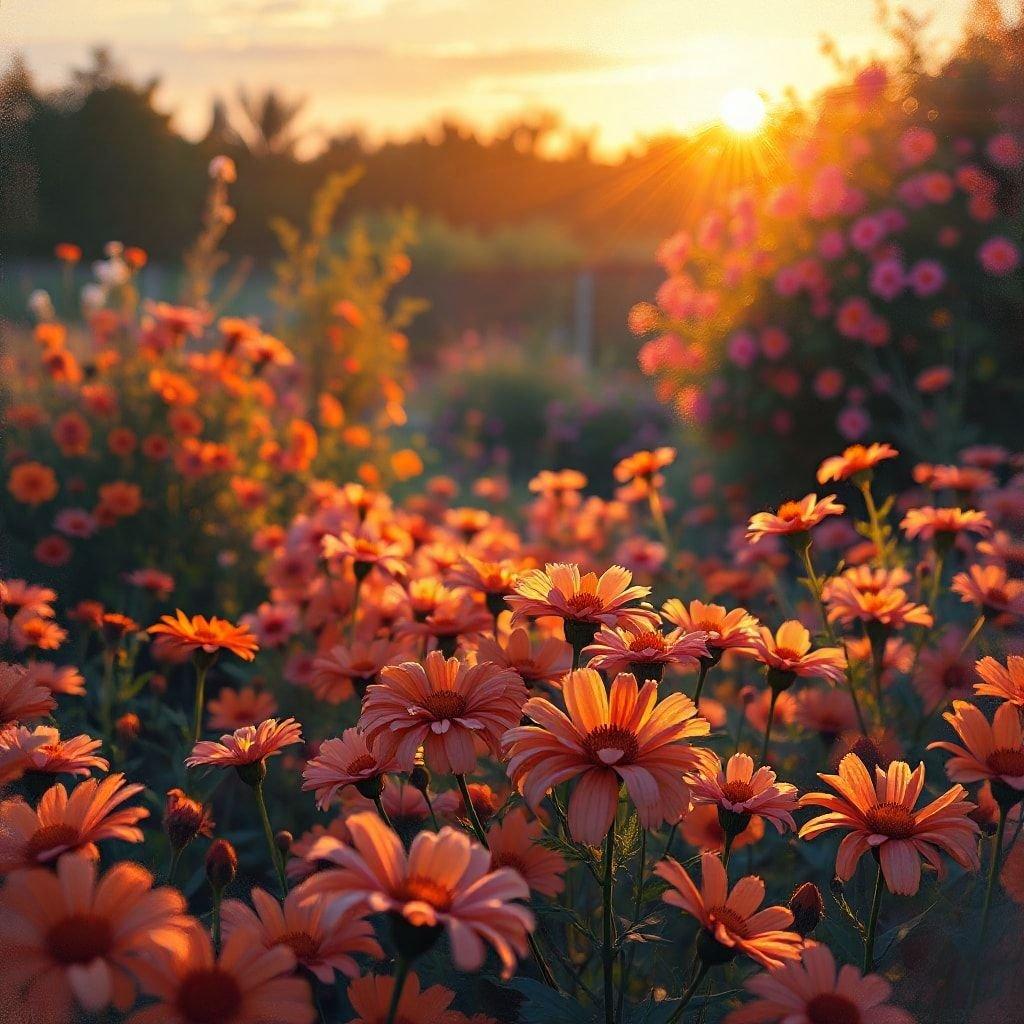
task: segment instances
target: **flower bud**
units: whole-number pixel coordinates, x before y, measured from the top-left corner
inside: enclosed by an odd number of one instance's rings
[[[202,803],[189,797],[181,789],[175,788],[167,791],[163,824],[163,828],[174,851],[180,851],[187,847],[201,832],[208,835],[212,832],[213,823]]]
[[[133,713],[129,712],[120,716],[115,723],[115,729],[119,738],[125,743],[129,742],[137,737],[141,729],[141,722],[138,716]]]
[[[284,856],[288,854],[294,841],[294,837],[291,832],[284,830],[280,830],[274,835],[274,840],[277,847]]]
[[[223,839],[217,839],[211,844],[206,857],[206,875],[211,886],[215,891],[220,892],[233,881],[237,873],[238,863],[237,853],[231,843]]]
[[[821,894],[817,887],[811,882],[804,882],[794,891],[788,902],[788,906],[794,917],[794,922],[790,929],[805,938],[811,935],[824,916],[825,909]]]
[[[408,780],[411,785],[422,793],[426,793],[429,788],[431,781],[431,775],[429,769],[424,765],[416,764],[409,773]]]

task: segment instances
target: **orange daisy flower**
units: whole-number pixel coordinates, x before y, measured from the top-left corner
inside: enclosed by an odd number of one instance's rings
[[[241,767],[263,761],[268,757],[279,755],[285,747],[302,742],[301,725],[291,718],[278,720],[270,718],[256,725],[246,726],[221,736],[220,741],[201,741],[195,744],[191,754],[185,761],[186,766]]]
[[[56,707],[56,701],[47,687],[33,681],[22,666],[0,662],[0,729],[22,722],[45,717]]]
[[[1006,666],[1001,665],[994,657],[987,656],[977,661],[974,667],[983,682],[974,684],[974,692],[979,696],[992,696],[1008,702],[1020,708],[1024,707],[1024,657],[1011,655],[1006,658]]]
[[[746,535],[749,542],[756,543],[767,535],[793,535],[806,533],[814,527],[820,524],[826,517],[840,515],[845,512],[845,507],[835,501],[836,495],[829,495],[819,500],[816,494],[811,493],[799,501],[789,501],[780,505],[776,513],[760,512],[750,518]]]
[[[928,627],[934,623],[932,613],[926,606],[909,601],[904,590],[897,588],[885,588],[876,591],[859,589],[850,579],[839,577],[829,581],[824,590],[823,597],[828,607],[828,618],[830,622],[840,621],[846,626],[856,622],[880,624],[888,629],[897,630],[912,625]]]
[[[307,981],[293,975],[296,960],[288,946],[279,944],[268,949],[249,930],[238,930],[226,940],[219,956],[215,955],[211,938],[197,923],[172,941],[157,944],[149,953],[145,973],[140,972],[140,982],[145,993],[156,998],[155,1003],[137,1011],[127,1018],[126,1024],[268,1024],[312,1024],[316,1016]]]
[[[412,661],[382,669],[381,682],[368,687],[359,722],[368,742],[382,741],[382,748],[391,750],[401,771],[411,770],[417,751],[422,745],[427,766],[443,774],[468,774],[475,769],[477,761],[476,739],[481,741],[498,757],[503,734],[519,721],[528,694],[520,678],[513,672],[488,663],[469,665],[453,658],[447,660],[436,650],[428,655],[424,666]]]
[[[340,738],[328,739],[321,744],[316,756],[308,761],[303,770],[303,791],[314,791],[318,807],[324,811],[344,787],[353,785],[358,788],[367,783],[378,782],[385,773],[396,770],[394,759],[390,754],[378,749],[379,743],[370,742],[358,728],[345,729]]]
[[[342,703],[358,691],[362,695],[370,684],[376,681],[379,674],[385,666],[398,664],[410,654],[407,645],[386,639],[365,640],[357,639],[350,644],[333,646],[327,653],[317,657],[313,663],[313,671],[310,685],[315,696],[333,705]]]
[[[603,626],[593,642],[584,649],[583,653],[590,656],[590,666],[611,674],[631,672],[642,678],[660,680],[666,666],[711,657],[704,634],[698,631],[688,632],[678,628],[667,633],[657,630],[632,631]]]
[[[897,457],[899,452],[888,444],[873,443],[867,446],[857,444],[847,447],[840,456],[834,456],[823,460],[817,472],[817,482],[822,485],[832,481],[838,482],[852,478],[862,479],[880,462]]]
[[[187,922],[185,901],[177,891],[164,887],[153,889],[153,876],[136,863],[122,862],[113,866],[98,880],[96,862],[72,854],[60,857],[55,870],[26,870],[8,881],[0,895],[0,939],[5,955],[3,986],[6,1013],[26,1021],[58,1021],[76,1018],[75,1005],[93,1015],[111,1006],[123,1013],[136,1001],[136,974],[141,971],[140,962],[162,942],[175,942]]]
[[[253,722],[259,722],[274,716],[278,709],[278,705],[272,693],[252,687],[245,687],[237,691],[226,685],[218,693],[217,697],[207,703],[207,724],[209,728],[225,731],[233,731]]]
[[[59,487],[56,475],[52,468],[38,462],[28,461],[14,466],[8,479],[7,488],[17,502],[35,507],[50,501],[57,495]]]
[[[663,618],[670,623],[685,630],[705,633],[705,642],[713,659],[719,660],[726,649],[736,649],[749,653],[758,635],[758,620],[743,608],[736,608],[728,611],[721,605],[705,603],[699,600],[692,600],[688,605],[676,597],[663,604],[661,611]]]
[[[661,898],[665,903],[677,907],[697,919],[703,929],[703,940],[720,964],[742,954],[747,955],[765,967],[772,968],[798,956],[804,939],[788,929],[793,922],[793,914],[786,907],[774,906],[757,911],[765,897],[765,883],[757,876],[745,876],[729,891],[726,871],[717,855],[705,852],[701,856],[702,882],[699,890],[683,866],[669,857],[655,865],[654,872],[670,886]]]
[[[909,510],[900,524],[908,539],[919,538],[936,542],[951,542],[958,533],[971,532],[985,536],[991,532],[992,524],[987,514],[980,511],[955,508],[937,508],[929,506]]]
[[[509,752],[508,774],[534,812],[553,786],[578,778],[568,805],[568,825],[575,840],[592,845],[600,843],[614,819],[620,787],[624,781],[645,828],[655,828],[663,822],[677,820],[689,804],[689,789],[681,775],[715,763],[712,752],[689,746],[687,740],[709,734],[710,727],[689,698],[676,692],[658,703],[656,682],[647,681],[640,688],[632,674],[619,674],[612,684],[610,695],[601,676],[593,668],[571,672],[564,681],[562,691],[568,715],[543,698],[531,698],[522,711],[537,724],[511,729],[504,738]]]
[[[688,778],[694,802],[700,804],[711,804],[731,814],[742,817],[756,814],[770,821],[780,833],[787,828],[795,831],[796,825],[791,813],[797,808],[797,789],[792,784],[777,782],[775,772],[767,766],[760,766],[755,772],[753,759],[744,753],[738,753],[730,757],[723,772],[721,768],[713,775],[693,775]]]
[[[567,869],[566,861],[561,854],[542,845],[540,841],[543,831],[542,823],[537,819],[528,820],[526,812],[522,807],[511,810],[501,821],[491,825],[487,833],[488,845],[491,857],[491,869],[509,868],[515,871],[525,880],[531,891],[553,898],[564,889],[563,876]]]
[[[1003,703],[997,708],[991,725],[978,707],[964,701],[955,700],[952,712],[943,713],[943,717],[953,728],[964,745],[962,746],[946,741],[937,741],[929,744],[928,749],[942,749],[954,755],[946,763],[946,773],[951,780],[963,783],[972,783],[984,780],[997,781],[1024,798],[1024,758],[1024,733],[1017,708],[1011,703]]]
[[[493,946],[503,966],[502,976],[507,979],[514,971],[517,959],[527,953],[527,934],[535,927],[532,913],[514,901],[527,898],[529,890],[526,882],[517,872],[504,868],[491,872],[489,851],[462,832],[446,826],[438,832],[418,832],[407,854],[398,836],[373,813],[360,813],[347,818],[353,846],[336,846],[325,854],[339,869],[319,873],[304,884],[311,895],[336,899],[335,910],[364,905],[372,912],[397,914],[414,933],[413,941],[419,944],[437,933],[418,929],[446,930],[456,966],[465,971],[479,970],[485,958],[485,942]],[[395,939],[401,944],[403,931],[397,930]]]
[[[138,784],[126,784],[122,774],[113,774],[101,780],[88,779],[77,785],[70,796],[63,785],[57,784],[44,791],[35,810],[21,799],[11,799],[0,802],[0,872],[7,873],[18,869],[51,863],[63,853],[75,852],[92,859],[100,856],[96,843],[109,839],[131,842],[143,842],[143,834],[137,823],[150,814],[144,807],[123,808],[122,804],[143,791],[144,787]]]
[[[440,985],[421,990],[418,976],[411,971],[406,977],[396,1009],[395,1021],[404,1024],[446,1024],[452,1015],[448,1009],[455,996],[454,992]],[[355,979],[348,987],[347,998],[357,1015],[347,1024],[387,1024],[396,979],[389,976],[371,974]]]
[[[520,627],[513,630],[506,639],[483,637],[477,639],[473,654],[477,662],[488,662],[515,672],[526,686],[541,684],[554,685],[572,668],[572,648],[565,641],[552,638],[541,640],[534,650],[528,631]]]
[[[892,992],[890,984],[877,974],[862,975],[851,964],[838,968],[828,946],[816,944],[801,950],[800,959],[787,962],[770,971],[759,973],[745,982],[745,987],[757,998],[725,1017],[725,1024],[857,1024],[915,1024],[914,1016],[886,1002]]]
[[[222,909],[224,934],[228,938],[237,931],[257,939],[268,949],[284,945],[294,953],[297,964],[307,969],[322,983],[333,984],[335,970],[351,978],[358,975],[359,967],[351,954],[360,953],[380,959],[384,953],[375,938],[372,927],[358,910],[349,909],[340,914],[329,914],[324,903],[310,898],[306,887],[301,885],[288,893],[283,903],[256,886],[250,893],[253,909],[237,899],[225,900]]]
[[[837,827],[849,831],[840,844],[836,862],[836,875],[844,881],[851,878],[861,857],[869,851],[877,851],[880,867],[888,889],[895,894],[912,895],[919,889],[922,857],[942,875],[945,869],[938,852],[942,851],[967,870],[979,869],[977,844],[978,826],[969,816],[975,805],[963,800],[967,790],[957,784],[923,808],[914,809],[924,787],[925,773],[923,762],[913,772],[905,762],[893,761],[885,770],[876,767],[874,784],[862,760],[852,752],[841,760],[838,775],[818,774],[838,795],[811,792],[800,799],[800,806],[821,806],[830,812],[809,821],[799,830],[800,839],[812,839]]]
[[[696,804],[681,817],[680,832],[685,842],[701,851],[720,853],[725,849],[726,834],[720,822],[717,808],[709,804]],[[758,842],[764,837],[765,829],[764,821],[756,815],[752,815],[745,829],[732,839],[730,850],[735,851]]]
[[[1005,569],[996,565],[983,566],[975,564],[969,567],[968,572],[955,574],[950,589],[959,595],[964,603],[972,603],[987,614],[1024,614],[1024,582],[1009,578]]]
[[[0,732],[0,763],[5,766],[1,774],[7,782],[28,772],[44,774],[68,774],[87,777],[93,770],[104,772],[109,771],[109,761],[95,753],[103,746],[102,740],[83,734],[62,741],[58,728],[40,725],[30,729],[26,727],[12,727]]]
[[[844,675],[846,661],[844,652],[839,648],[822,648],[812,651],[809,631],[798,620],[789,620],[781,625],[774,635],[767,627],[761,625],[759,635],[754,644],[755,655],[771,670],[794,676],[823,678],[835,684],[841,681]]]
[[[176,616],[164,615],[159,623],[149,627],[148,633],[166,638],[164,642],[170,649],[184,656],[191,656],[200,651],[208,657],[214,657],[224,649],[246,661],[252,661],[258,649],[257,641],[247,626],[237,626],[226,620],[213,616],[208,619],[200,615],[189,617],[177,609]]]

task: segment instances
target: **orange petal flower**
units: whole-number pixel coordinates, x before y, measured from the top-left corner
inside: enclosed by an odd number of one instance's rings
[[[822,522],[826,517],[840,515],[845,511],[845,507],[835,501],[836,495],[829,495],[819,500],[816,494],[811,493],[799,501],[789,501],[780,505],[776,513],[760,512],[750,518],[746,536],[751,543],[755,543],[766,535],[789,535],[805,533]]]
[[[440,985],[421,990],[418,976],[414,973],[408,973],[398,1002],[395,1020],[405,1024],[440,1024],[448,1021],[451,1015],[447,1009],[456,996],[454,992]],[[347,1024],[387,1024],[396,979],[389,976],[371,974],[354,980],[349,986],[347,993],[348,999],[357,1015]]]
[[[867,473],[881,462],[898,456],[898,451],[888,444],[873,443],[869,446],[855,445],[847,447],[840,456],[835,456],[825,459],[821,464],[817,472],[818,483],[823,485],[831,481],[841,481]]]
[[[711,652],[719,655],[727,649],[737,649],[749,653],[758,634],[758,621],[743,608],[737,608],[727,611],[724,606],[693,600],[687,605],[678,598],[672,598],[664,604],[661,611],[665,620],[685,630],[705,632],[705,643]]]
[[[960,532],[971,532],[985,536],[992,531],[991,521],[986,513],[974,510],[965,510],[958,508],[937,508],[929,506],[909,510],[900,524],[908,539],[938,540],[944,537],[951,539]]]
[[[959,745],[946,741],[937,741],[929,744],[928,749],[942,749],[954,755],[946,762],[946,771],[949,778],[955,782],[970,783],[985,780],[998,780],[1011,789],[1017,791],[1024,790],[1024,733],[1016,706],[1008,702],[1002,704],[997,708],[991,725],[977,706],[955,699],[952,712],[943,713],[943,717],[954,729],[964,745]]]
[[[225,649],[246,661],[252,661],[258,648],[255,637],[246,626],[237,626],[226,620],[213,616],[208,619],[200,615],[188,617],[179,609],[175,616],[166,615],[161,617],[161,621],[147,629],[150,634],[166,637],[165,643],[173,651],[189,656],[200,650],[207,655],[215,655]]]
[[[24,721],[41,718],[49,714],[56,706],[56,702],[48,688],[34,681],[22,666],[0,662],[0,729]]]
[[[383,774],[395,770],[394,759],[388,752],[378,749],[378,744],[369,741],[358,728],[345,729],[340,738],[328,739],[321,744],[316,757],[310,759],[303,770],[303,791],[315,791],[317,806],[324,811],[344,786],[355,785],[380,778]]]
[[[218,693],[216,698],[207,702],[207,724],[210,729],[233,731],[246,725],[273,717],[279,708],[272,692],[246,687],[236,691],[229,686],[224,686]]]
[[[280,720],[268,719],[255,726],[249,725],[222,736],[220,741],[199,741],[185,762],[188,767],[196,767],[206,765],[216,767],[237,767],[262,761],[268,757],[280,754],[284,747],[302,742],[301,727],[293,718]]]
[[[509,868],[515,871],[524,879],[531,890],[549,897],[555,896],[564,889],[563,876],[567,869],[566,861],[561,854],[542,845],[540,840],[543,830],[540,820],[528,820],[525,810],[520,807],[512,810],[501,821],[491,825],[487,834],[492,869]]]
[[[976,662],[975,669],[984,682],[974,684],[974,692],[980,696],[993,696],[1013,704],[1019,708],[1024,706],[1024,657],[1013,655],[1007,657],[1005,667],[989,655]]]
[[[791,813],[797,806],[797,788],[791,784],[777,782],[775,772],[767,766],[760,766],[755,772],[753,759],[746,754],[738,753],[729,758],[724,771],[720,769],[713,775],[693,775],[689,781],[694,802],[711,804],[735,814],[756,814],[769,820],[781,834],[786,828],[795,830],[796,826]]]
[[[809,631],[798,620],[789,620],[780,626],[774,636],[767,627],[761,625],[759,636],[754,645],[757,658],[771,669],[804,677],[817,677],[826,679],[833,683],[839,683],[844,676],[846,660],[841,648],[822,648],[812,651]]]

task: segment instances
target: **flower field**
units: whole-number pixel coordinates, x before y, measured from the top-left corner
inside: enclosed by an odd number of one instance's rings
[[[233,314],[223,241],[234,220],[235,163],[213,159],[201,230],[186,255],[180,294],[145,294],[146,251],[114,241],[88,269],[73,241],[57,246],[60,288],[36,291],[4,350],[3,572],[0,581],[0,1020],[116,1024],[947,1024],[1020,1019],[1019,939],[1024,905],[1024,464],[1013,397],[1020,392],[1022,111],[1015,68],[988,51],[963,53],[938,76],[863,66],[813,111],[789,181],[733,195],[658,250],[667,278],[655,300],[632,310],[641,367],[684,424],[625,457],[541,467],[518,486],[483,446],[416,423],[408,336],[423,305],[400,288],[410,271],[408,225],[332,239],[334,214],[358,175],[329,178],[303,227],[280,222],[273,318]],[[960,124],[949,98],[977,66],[1003,101],[990,123]],[[455,365],[439,393],[470,403]]]

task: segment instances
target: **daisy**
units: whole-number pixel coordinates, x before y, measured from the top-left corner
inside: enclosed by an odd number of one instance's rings
[[[398,836],[373,813],[359,813],[346,820],[352,839],[352,847],[337,846],[327,856],[339,869],[319,873],[304,884],[310,894],[325,899],[336,899],[335,909],[365,904],[373,913],[391,913],[404,924],[394,932],[400,951],[408,955],[415,946],[422,953],[424,942],[433,942],[442,928],[447,932],[456,966],[465,971],[479,970],[485,958],[485,942],[493,946],[502,964],[502,977],[508,979],[515,969],[517,958],[527,954],[527,934],[533,930],[535,920],[529,910],[514,901],[528,898],[528,885],[517,872],[504,868],[491,872],[489,852],[462,832],[446,826],[438,832],[419,832],[407,854]]]
[[[161,942],[175,942],[187,922],[185,901],[177,891],[166,887],[154,889],[152,876],[139,865],[125,861],[114,865],[98,880],[95,861],[72,855],[61,856],[54,870],[30,869],[9,880],[0,894],[0,941],[5,953],[4,972],[5,1012],[21,1020],[56,1021],[73,1019],[75,1004],[93,1015],[112,1005],[123,1014],[136,1000],[136,978],[140,963]]]
[[[720,767],[715,775],[694,775],[688,779],[694,803],[711,804],[733,815],[743,818],[756,814],[770,821],[781,834],[786,828],[796,830],[796,825],[791,813],[797,808],[797,790],[793,785],[776,781],[775,771],[766,766],[760,766],[755,772],[753,759],[746,754],[738,753],[729,758],[723,773]]]
[[[798,833],[800,839],[813,839],[832,829],[847,829],[847,834],[840,844],[836,862],[836,874],[843,882],[851,878],[861,857],[869,851],[875,852],[888,890],[899,895],[913,895],[919,889],[922,857],[942,875],[945,869],[938,852],[943,851],[967,871],[979,869],[977,845],[978,825],[968,816],[974,805],[963,800],[967,790],[957,784],[923,808],[914,809],[925,785],[924,764],[912,771],[904,761],[893,761],[885,770],[876,766],[874,783],[859,756],[850,753],[841,760],[838,775],[818,774],[838,795],[811,792],[800,799],[800,806],[821,806],[830,812],[806,822]]]
[[[1005,569],[996,565],[983,566],[975,564],[969,567],[968,572],[955,574],[950,589],[959,595],[964,603],[974,603],[984,614],[1007,614],[1024,615],[1024,584],[1019,580],[1009,578]]]
[[[33,680],[21,666],[0,662],[0,728],[47,716],[56,706],[56,702],[49,689]]]
[[[851,964],[838,968],[828,946],[816,944],[801,951],[799,960],[790,961],[770,971],[757,974],[745,982],[746,989],[757,998],[727,1015],[724,1024],[871,1024],[915,1024],[910,1013],[886,1003],[892,990],[890,984],[877,974],[862,975]]]
[[[613,469],[614,478],[621,483],[639,479],[651,483],[656,480],[660,471],[673,463],[677,454],[676,449],[667,446],[652,450],[642,450],[620,460]]]
[[[333,646],[327,653],[319,656],[314,660],[311,687],[314,695],[332,705],[343,703],[357,692],[362,696],[369,685],[377,681],[380,672],[385,666],[398,664],[409,656],[408,645],[387,639],[362,640],[357,638],[350,643]]]
[[[396,769],[393,757],[378,748],[379,744],[370,742],[357,727],[344,730],[340,738],[329,739],[321,744],[316,756],[308,761],[303,770],[303,791],[315,791],[317,806],[322,810],[326,810],[328,806],[344,787],[354,784],[361,793],[368,783],[376,784],[375,788],[379,793],[381,776]]]
[[[789,930],[794,916],[786,907],[774,906],[757,911],[766,896],[764,882],[756,876],[743,877],[729,892],[727,875],[721,860],[716,855],[706,852],[701,855],[702,882],[699,890],[684,867],[669,857],[655,865],[654,872],[668,884],[669,888],[662,896],[663,902],[681,909],[699,922],[703,930],[702,957],[706,962],[725,963],[742,953],[766,967],[778,967],[783,961],[798,957],[803,938]]]
[[[974,510],[965,510],[958,508],[937,508],[929,506],[909,510],[900,524],[908,539],[918,538],[944,544],[951,543],[958,533],[971,532],[985,536],[993,529],[987,513]]]
[[[680,833],[687,844],[703,852],[723,853],[726,845],[727,835],[721,824],[717,808],[709,804],[695,804],[683,817],[680,822]],[[745,829],[733,836],[731,832],[730,850],[735,851],[758,842],[764,837],[765,829],[764,821],[756,815],[752,815]]]
[[[237,691],[229,686],[221,688],[216,698],[207,703],[207,724],[210,729],[233,731],[255,722],[259,722],[274,716],[279,708],[272,693],[252,687],[245,687]]]
[[[817,472],[817,482],[822,485],[832,481],[837,482],[853,478],[855,482],[866,479],[875,466],[883,461],[897,457],[899,452],[888,444],[873,443],[867,446],[858,444],[847,447],[840,456],[834,456],[823,460]]]
[[[974,685],[974,692],[979,696],[992,696],[1015,705],[1019,708],[1024,707],[1024,656],[1011,655],[1006,658],[1006,666],[1001,665],[994,657],[986,656],[976,662],[975,669],[983,681]]]
[[[351,559],[354,573],[358,581],[363,580],[376,565],[388,576],[399,577],[405,573],[405,550],[402,545],[388,541],[362,533],[356,534],[344,531],[339,535],[325,535],[321,541],[322,553],[326,559]]]
[[[394,1020],[403,1024],[449,1024],[453,1015],[448,1009],[455,996],[455,992],[440,985],[434,985],[421,991],[419,977],[414,973],[409,973],[405,978],[397,1004]],[[371,974],[355,979],[348,987],[347,998],[357,1016],[351,1019],[347,1024],[388,1024],[396,979],[389,976]]]
[[[282,748],[302,742],[301,727],[293,718],[278,720],[270,718],[257,725],[248,725],[221,736],[220,741],[201,741],[196,743],[185,763],[190,768],[202,766],[243,768],[248,765],[264,762],[266,758],[281,754]]]
[[[50,662],[30,661],[24,667],[27,682],[45,687],[53,693],[75,696],[85,695],[85,679],[75,666],[67,665],[58,666]]]
[[[845,512],[845,507],[835,501],[835,495],[829,495],[819,500],[816,494],[809,494],[799,501],[790,501],[782,504],[776,513],[760,512],[750,518],[746,536],[751,543],[756,543],[767,535],[803,535],[830,516],[840,515]]]
[[[127,1017],[126,1024],[265,1024],[312,1024],[316,1017],[307,981],[293,975],[296,960],[291,950],[282,944],[267,949],[256,935],[241,929],[227,939],[218,958],[208,933],[196,923],[173,942],[156,943],[147,958],[147,968],[140,976],[141,987],[157,1001]]]
[[[612,673],[631,672],[642,678],[660,680],[667,664],[679,664],[691,659],[711,658],[702,632],[686,632],[678,628],[666,633],[656,630],[633,631],[603,626],[592,644],[583,649],[583,654],[590,655],[590,667]]]
[[[520,874],[532,891],[553,898],[564,889],[563,876],[567,869],[566,861],[561,854],[542,845],[540,841],[543,831],[542,823],[537,819],[528,820],[525,810],[520,807],[512,810],[499,822],[494,823],[488,830],[487,836],[491,859],[491,869],[509,868]]]
[[[215,658],[220,652],[225,650],[246,661],[252,661],[258,649],[257,640],[247,626],[237,626],[226,620],[213,616],[208,619],[200,615],[188,617],[179,609],[175,616],[163,615],[159,623],[149,627],[148,632],[153,635],[165,637],[164,643],[172,650],[185,656],[191,656],[200,652],[209,659]]]
[[[758,621],[743,608],[737,608],[727,611],[724,606],[693,600],[688,605],[677,598],[672,598],[663,605],[661,612],[666,621],[688,632],[704,632],[706,645],[713,660],[717,662],[726,650],[736,649],[749,654],[758,635]]]
[[[1015,803],[1024,798],[1024,754],[1024,734],[1017,708],[1009,702],[998,705],[991,725],[979,708],[965,701],[955,700],[952,712],[943,713],[943,718],[953,727],[964,746],[946,741],[937,741],[929,744],[928,749],[942,749],[954,755],[946,763],[946,773],[953,782],[967,783],[989,780],[994,784],[1000,783],[1008,798]]]
[[[568,806],[568,825],[575,840],[595,846],[604,838],[614,819],[620,788],[623,782],[638,810],[642,827],[649,829],[679,817],[689,804],[689,790],[681,775],[715,763],[712,752],[688,746],[688,739],[709,734],[710,724],[698,715],[692,700],[677,692],[658,703],[656,682],[646,681],[641,688],[631,674],[619,674],[612,684],[610,695],[600,675],[594,669],[580,669],[566,676],[562,691],[568,715],[543,698],[531,698],[522,712],[537,724],[511,729],[505,737],[509,757],[508,774],[535,813],[545,796],[555,785],[577,778]]]
[[[827,605],[829,621],[849,625],[856,622],[875,624],[890,630],[898,630],[910,625],[929,627],[934,623],[932,613],[926,606],[909,601],[904,590],[897,588],[886,588],[876,591],[862,591],[850,580],[843,576],[829,581],[823,592],[823,598]]]
[[[78,784],[69,796],[64,786],[58,783],[45,791],[34,810],[22,799],[11,799],[0,802],[0,872],[8,873],[17,869],[51,863],[64,852],[75,852],[93,860],[100,855],[96,843],[113,838],[126,842],[143,842],[143,834],[136,824],[150,813],[143,807],[123,808],[122,804],[143,791],[144,787],[138,784],[126,784],[122,774],[113,774],[101,780],[88,779]]]
[[[31,771],[43,774],[70,774],[78,776],[87,776],[94,770],[105,772],[109,770],[109,761],[95,753],[102,747],[102,740],[95,739],[85,734],[62,740],[58,729],[48,726],[37,726],[32,729],[25,727],[12,727],[0,733],[0,762],[9,765],[16,761],[19,769],[18,776]]]
[[[469,666],[456,658],[446,659],[436,650],[428,655],[424,666],[412,661],[382,669],[381,682],[368,687],[359,723],[370,743],[381,741],[381,748],[392,751],[401,771],[411,770],[417,750],[423,746],[425,763],[434,771],[462,775],[473,772],[477,763],[476,739],[486,745],[496,757],[500,754],[502,735],[519,721],[528,694],[520,678],[514,672],[486,663]]]
[[[283,945],[293,951],[298,965],[307,969],[322,983],[333,984],[335,970],[351,978],[358,975],[359,969],[351,954],[360,953],[380,959],[384,953],[375,938],[372,927],[357,909],[349,909],[339,914],[329,914],[323,902],[310,898],[306,888],[301,885],[289,893],[283,904],[260,888],[255,886],[249,895],[254,909],[237,899],[224,900],[222,912],[224,934],[228,939],[237,931],[257,939],[268,949]]]
[[[844,678],[846,658],[841,648],[820,648],[811,652],[811,640],[809,631],[798,620],[789,620],[781,625],[774,635],[767,627],[761,625],[758,637],[753,645],[757,658],[771,670],[789,677],[816,677],[825,679],[835,684]]]
[[[572,668],[572,648],[565,641],[552,638],[541,640],[535,648],[526,629],[520,627],[513,630],[505,640],[483,636],[477,640],[474,655],[477,662],[489,662],[515,672],[526,686],[541,684],[554,685]]]

